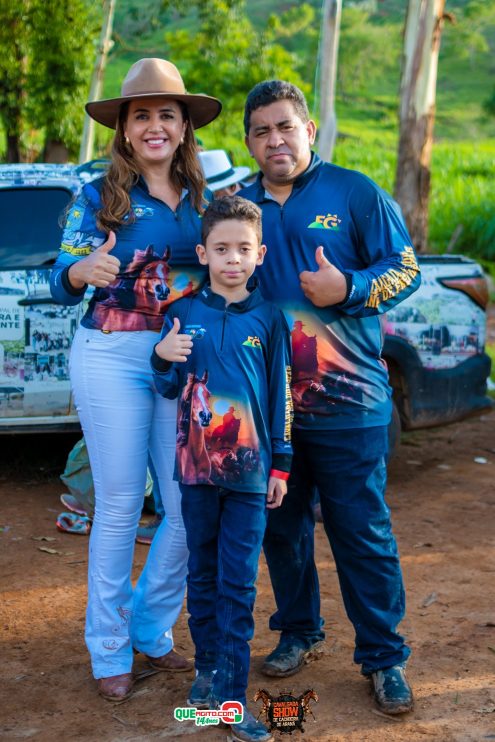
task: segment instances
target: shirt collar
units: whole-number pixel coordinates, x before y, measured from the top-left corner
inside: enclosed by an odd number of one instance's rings
[[[314,174],[318,170],[322,163],[321,159],[317,153],[311,151],[311,158],[308,167],[293,181],[293,189],[297,189],[300,188],[313,178]],[[262,181],[264,174],[260,171],[257,176],[254,186],[256,189],[256,202],[261,202],[265,200],[275,200],[271,195],[264,187]]]
[[[155,198],[150,193],[148,185],[145,179],[141,174],[138,178],[137,185],[151,198]],[[190,189],[183,187],[181,191],[180,200],[182,202],[188,194]]]
[[[202,302],[214,308],[234,313],[243,313],[249,311],[264,301],[259,288],[259,282],[257,277],[251,276],[246,285],[250,295],[240,302],[231,302],[227,307],[225,298],[212,291],[210,283],[208,283],[202,288],[198,295]]]

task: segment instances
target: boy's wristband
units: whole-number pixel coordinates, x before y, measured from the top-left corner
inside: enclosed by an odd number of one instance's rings
[[[156,352],[155,347],[154,348],[150,360],[152,368],[156,371],[160,373],[164,373],[169,371],[173,364],[173,363],[161,358]]]
[[[270,477],[275,477],[282,480],[286,481],[289,479],[290,473],[290,472],[281,471],[276,469],[271,469],[270,472]]]
[[[291,468],[292,460],[292,453],[272,453],[272,457],[270,465],[271,469],[283,472],[290,472]]]

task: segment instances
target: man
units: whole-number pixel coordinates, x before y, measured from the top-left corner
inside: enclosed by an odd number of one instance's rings
[[[244,117],[247,147],[261,169],[256,182],[239,193],[260,205],[263,215],[263,238],[268,253],[259,274],[263,295],[283,307],[292,329],[305,328],[305,335],[312,338],[318,366],[293,378],[295,417],[293,435],[294,455],[288,493],[282,509],[270,513],[264,546],[277,606],[269,627],[281,632],[279,644],[265,660],[263,673],[277,678],[295,674],[324,637],[320,615],[319,583],[314,560],[314,520],[312,505],[315,488],[319,493],[325,529],[333,551],[345,607],[356,633],[355,662],[361,665],[362,673],[372,680],[376,702],[382,711],[393,714],[412,710],[414,700],[403,670],[410,651],[396,629],[404,614],[405,602],[399,558],[384,497],[386,481],[387,430],[391,412],[391,396],[385,364],[380,357],[382,338],[379,316],[412,293],[420,283],[419,269],[398,205],[365,175],[322,162],[311,150],[317,133],[302,92],[292,84],[278,80],[258,83],[248,95]]]
[[[226,196],[233,196],[240,190],[242,186],[241,182],[250,175],[250,169],[244,166],[234,167],[225,150],[207,150],[198,152],[198,158],[206,180],[208,187],[213,193],[215,198],[220,198]]]

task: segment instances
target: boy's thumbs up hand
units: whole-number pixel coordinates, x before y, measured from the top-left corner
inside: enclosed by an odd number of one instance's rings
[[[308,299],[316,306],[322,307],[329,306],[342,302],[345,298],[347,294],[347,283],[344,274],[324,256],[324,247],[320,246],[316,249],[315,258],[318,267],[317,271],[303,271],[299,276],[302,290]]]
[[[160,358],[170,362],[186,362],[188,354],[190,356],[193,342],[189,334],[180,334],[180,320],[175,316],[173,325],[169,332],[165,336],[155,347],[155,351]]]
[[[117,257],[110,254],[111,250],[116,246],[116,236],[114,232],[110,231],[106,241],[89,255],[73,264],[69,269],[68,276],[71,285],[76,289],[82,288],[86,285],[92,285],[100,288],[104,288],[114,281],[119,272],[120,266],[120,262]]]

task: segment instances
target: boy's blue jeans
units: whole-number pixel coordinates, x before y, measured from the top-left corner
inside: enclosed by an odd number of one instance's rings
[[[397,546],[391,529],[390,512],[384,498],[386,482],[387,427],[326,431],[306,431],[293,429],[294,456],[287,494],[281,507],[270,511],[263,545],[278,609],[270,618],[270,629],[282,631],[282,639],[307,648],[325,636],[322,626],[318,577],[314,559],[314,517],[312,507],[315,489],[319,492],[324,525],[335,559],[342,595],[347,614],[354,626],[356,635],[355,662],[361,665],[364,674],[395,665],[407,659],[411,651],[396,630],[405,612],[405,598]]]
[[[190,614],[189,625],[195,648],[195,666],[198,671],[217,670],[214,680],[213,695],[217,701],[235,700],[245,704],[250,660],[249,640],[253,637],[254,628],[253,611],[256,591],[255,584],[266,521],[266,494],[240,492],[209,485],[180,485],[182,496],[182,511],[189,551],[187,587],[187,607]]]

